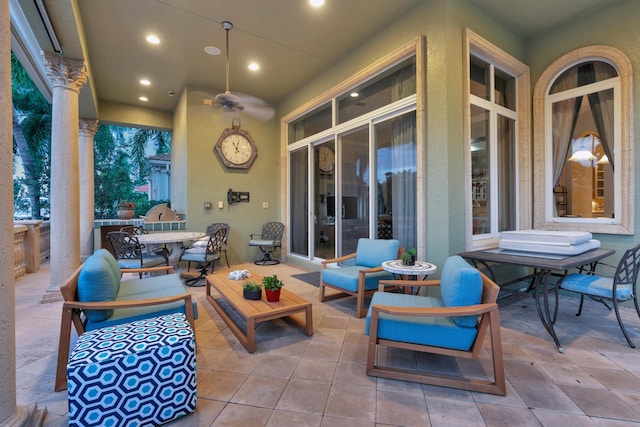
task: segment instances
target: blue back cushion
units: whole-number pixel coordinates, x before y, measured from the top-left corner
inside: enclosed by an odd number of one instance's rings
[[[462,306],[473,305],[481,303],[482,295],[482,279],[479,272],[462,258],[458,255],[449,257],[446,261],[441,274],[441,294],[444,306]],[[468,327],[475,327],[477,322],[477,316],[461,316],[452,318],[457,325]]]
[[[120,280],[120,268],[115,269],[114,264],[109,258],[114,258],[106,249],[100,249],[88,258],[85,262],[79,276],[77,289],[79,302],[88,302],[114,301],[118,292]],[[88,319],[93,322],[105,320],[113,314],[113,310],[84,310]],[[115,262],[115,267],[117,267],[117,262]]]
[[[359,238],[356,251],[356,265],[368,267],[376,267],[381,265],[384,261],[397,259],[398,257],[399,241],[392,239],[389,240],[377,239]]]

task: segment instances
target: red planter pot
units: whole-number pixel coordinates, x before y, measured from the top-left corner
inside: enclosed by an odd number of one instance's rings
[[[268,302],[275,302],[279,301],[280,297],[281,288],[280,288],[276,290],[272,290],[266,289],[265,290],[266,297]]]

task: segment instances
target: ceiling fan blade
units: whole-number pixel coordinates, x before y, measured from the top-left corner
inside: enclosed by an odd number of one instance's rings
[[[246,104],[244,107],[244,113],[262,121],[267,121],[271,119],[275,116],[275,110],[267,105],[250,104]]]
[[[225,112],[244,112],[249,115],[264,121],[270,120],[275,114],[275,110],[267,105],[265,101],[259,98],[253,96],[242,94],[232,94],[229,88],[229,32],[233,27],[232,22],[224,21],[222,26],[226,34],[226,85],[225,92],[217,94],[210,104],[221,106]]]

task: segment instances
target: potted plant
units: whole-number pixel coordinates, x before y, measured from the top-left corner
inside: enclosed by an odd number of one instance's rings
[[[279,280],[276,274],[272,276],[265,276],[262,280],[262,284],[265,290],[267,301],[271,302],[275,302],[279,301],[281,289],[284,284],[280,279]]]
[[[412,248],[402,254],[402,264],[407,266],[411,266],[415,265],[416,256],[416,252],[415,248]]]
[[[260,284],[253,282],[246,282],[243,286],[243,296],[245,299],[256,300],[260,300],[262,296],[262,287]]]
[[[117,205],[117,214],[120,219],[130,219],[134,216],[135,212],[135,205],[133,201],[122,200]]]

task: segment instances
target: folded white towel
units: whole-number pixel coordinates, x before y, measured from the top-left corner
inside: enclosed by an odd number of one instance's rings
[[[231,280],[241,280],[251,276],[250,272],[247,270],[235,270],[231,272],[230,271],[229,278]]]

